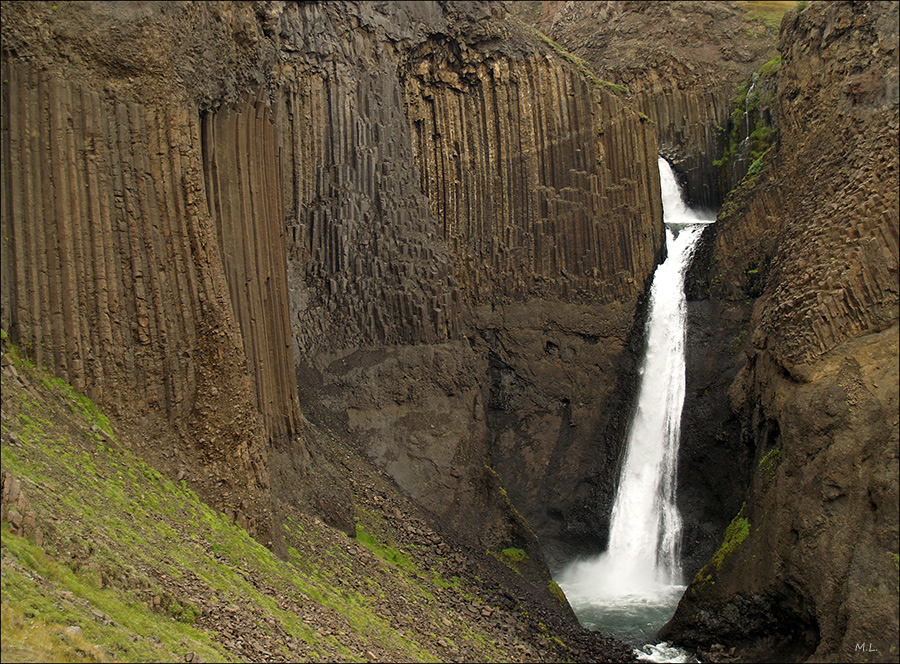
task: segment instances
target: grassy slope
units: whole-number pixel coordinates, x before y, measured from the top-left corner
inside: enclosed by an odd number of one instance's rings
[[[360,509],[357,539],[349,538],[302,514],[285,524],[293,564],[285,563],[199,500],[189,488],[166,479],[120,444],[106,420],[88,400],[10,351],[20,381],[3,371],[2,468],[19,479],[43,533],[43,544],[11,534],[8,522],[2,523],[2,661],[183,661],[193,653],[198,660],[436,661],[454,655],[482,661],[502,661],[514,658],[473,621],[444,610],[433,596],[450,590],[470,602],[481,601],[459,586],[459,580],[420,570],[407,554],[379,540],[379,515]],[[398,596],[410,620],[392,620]]]
[[[735,4],[742,8],[747,14],[748,19],[753,20],[757,20],[764,23],[768,26],[776,29],[780,26],[781,20],[784,14],[798,4],[798,1],[784,0],[738,0]]]

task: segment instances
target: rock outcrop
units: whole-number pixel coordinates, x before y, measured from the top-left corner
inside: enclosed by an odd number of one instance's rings
[[[757,296],[746,332],[748,343],[729,396],[752,460],[752,477],[744,506],[737,512],[716,555],[699,571],[663,635],[702,649],[715,642],[733,644],[746,659],[894,661],[898,654],[897,568],[898,518],[898,216],[898,3],[813,3],[786,16],[781,32],[776,121],[781,130],[778,143],[757,177],[747,177],[723,209],[709,254],[705,285],[721,303]]]

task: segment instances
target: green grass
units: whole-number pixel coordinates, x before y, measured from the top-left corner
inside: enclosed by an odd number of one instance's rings
[[[523,550],[516,548],[506,548],[501,551],[501,557],[514,564],[520,564],[524,562],[528,559],[527,553]]]
[[[773,146],[771,146],[752,161],[746,176],[751,178],[757,175],[761,171],[765,161],[765,159],[769,154]]]
[[[749,138],[749,148],[748,157],[750,161],[746,176],[752,178],[760,172],[777,141],[777,131],[767,120],[763,109],[770,107],[773,102],[771,93],[767,92],[762,97],[759,90],[765,86],[758,84],[772,77],[780,68],[780,55],[764,64],[746,80],[737,87],[727,130],[726,140],[721,157],[713,162],[716,167],[726,171],[738,156],[739,147],[745,138]]]
[[[411,573],[416,574],[418,570],[416,568],[407,556],[395,548],[381,543],[363,529],[358,523],[356,529],[356,539],[378,556],[390,564],[406,570]]]
[[[84,568],[77,572],[53,560],[28,539],[10,534],[8,524],[2,523],[2,555],[11,557],[29,570],[28,575],[7,569],[2,579],[2,593],[5,607],[13,617],[21,617],[22,629],[29,625],[57,635],[47,641],[51,650],[60,650],[60,657],[78,656],[68,650],[69,644],[59,633],[71,624],[81,627],[84,640],[93,645],[104,659],[140,661],[166,659],[182,649],[181,643],[188,643],[191,649],[208,661],[222,661],[225,655],[214,647],[208,635],[193,628],[184,620],[175,619],[168,613],[153,613],[144,603],[112,590],[99,589],[94,571]],[[63,591],[63,601],[58,601],[55,595],[44,593],[33,579],[35,573],[45,582]],[[90,609],[95,609],[110,617],[114,625],[108,625],[99,621]],[[4,642],[16,636],[4,632]]]
[[[440,598],[449,592],[470,605],[485,606],[483,585],[477,575],[457,577],[452,566],[431,550],[427,559],[418,550],[433,547],[420,542],[397,543],[398,531],[379,508],[358,506],[355,539],[329,528],[311,515],[293,511],[280,526],[287,554],[283,561],[216,510],[203,502],[184,481],[173,482],[134,454],[117,436],[116,427],[91,400],[36,366],[12,344],[7,351],[28,388],[4,386],[2,469],[19,479],[43,534],[43,543],[11,533],[8,522],[2,523],[3,659],[41,661],[181,661],[189,650],[207,662],[246,659],[217,632],[208,614],[234,605],[256,622],[258,631],[282,630],[292,645],[280,650],[289,660],[356,661],[371,659],[368,652],[397,661],[435,661],[451,655],[436,646],[436,634],[478,661],[509,661],[513,654],[465,613],[455,615]],[[497,554],[511,565],[529,565],[526,551],[509,547]],[[325,615],[342,629],[325,634],[306,614]],[[408,623],[400,626],[392,620],[399,598],[405,602]],[[500,489],[512,519],[518,517]],[[91,609],[106,616],[99,621]]]
[[[780,26],[784,14],[798,4],[796,1],[764,0],[738,0],[735,4],[744,10],[748,19],[762,23],[769,28],[777,30]]]
[[[524,550],[516,548],[506,548],[500,551],[487,550],[486,553],[492,556],[509,568],[517,573],[521,574],[521,566],[528,561],[528,555]]]
[[[555,580],[551,579],[548,585],[548,590],[550,594],[554,597],[562,604],[566,604],[567,601],[564,593],[561,588]]]
[[[746,540],[750,533],[750,521],[742,515],[746,507],[744,502],[739,512],[730,523],[726,530],[719,548],[706,564],[696,573],[692,581],[691,588],[692,593],[702,592],[703,586],[714,586],[716,573],[722,566],[726,558],[737,550]]]

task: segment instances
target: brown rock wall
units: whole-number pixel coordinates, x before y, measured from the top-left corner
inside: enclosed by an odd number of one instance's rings
[[[33,349],[37,363],[65,376],[79,389],[120,381],[133,386],[174,416],[189,411],[196,382],[180,344],[197,329],[201,302],[217,298],[216,283],[197,274],[190,255],[192,241],[202,251],[201,232],[195,219],[174,212],[197,207],[186,190],[174,192],[163,189],[187,156],[168,139],[190,133],[190,117],[179,108],[160,113],[136,105],[107,103],[98,94],[74,87],[57,78],[45,78],[29,68],[9,66],[4,70],[5,136],[8,146],[4,202],[6,264],[10,278],[4,280],[4,327],[15,331],[21,343]],[[151,155],[132,146],[160,143],[161,133],[164,146]]]
[[[770,266],[784,229],[790,220],[781,209],[784,184],[777,176],[774,160],[763,169],[756,178],[749,178],[731,192],[719,212],[716,225],[708,229],[691,270],[690,278],[694,296],[700,298],[708,296],[729,302],[740,302],[761,295]],[[694,283],[693,279],[698,277],[702,283]]]
[[[777,171],[782,188],[782,215],[789,220],[761,311],[760,330],[768,337],[765,345],[786,362],[806,362],[849,338],[892,325],[898,319],[898,256],[900,192],[892,185],[898,181],[898,51],[896,26],[891,24],[891,16],[896,16],[897,3],[859,6],[856,11],[826,12],[818,7],[791,16],[782,36],[782,71],[779,81],[778,121],[785,134],[779,147],[780,167]]]
[[[651,130],[610,92],[591,89],[589,83],[570,68],[541,56],[531,56],[520,62],[505,60],[467,63],[468,78],[445,83],[456,64],[430,58],[421,60],[405,79],[405,96],[421,183],[455,260],[457,281],[471,302],[484,302],[532,297],[603,302],[637,297],[661,250],[662,238],[655,141]]]
[[[25,493],[22,489],[21,481],[10,473],[2,470],[2,501],[0,501],[0,513],[3,521],[8,523],[11,533],[19,536],[32,538],[36,546],[41,547],[43,543],[43,531]],[[41,488],[48,489],[49,485]]]
[[[279,136],[269,110],[261,101],[252,101],[233,108],[224,108],[203,117],[201,128],[205,183],[210,213],[216,227],[234,312],[243,335],[248,372],[252,379],[257,408],[264,416],[269,436],[285,436],[299,429],[301,419],[295,381],[289,316],[285,237],[282,204],[282,173],[278,167]]]
[[[2,326],[44,366],[124,418],[122,424],[157,430],[157,442],[146,453],[164,466],[174,461],[172,449],[162,443],[174,425],[186,439],[176,446],[190,463],[199,463],[199,476],[208,482],[238,476],[236,494],[256,501],[265,482],[262,453],[246,374],[242,337],[235,323],[215,231],[206,209],[199,149],[200,129],[197,115],[178,104],[156,106],[110,100],[94,90],[4,59],[3,70],[3,140],[3,239]]]
[[[527,2],[517,3],[520,16],[534,24],[565,48],[586,61],[601,78],[629,87],[633,104],[654,122],[660,151],[671,162],[684,181],[687,197],[695,205],[717,208],[736,181],[721,181],[712,161],[721,157],[736,89],[759,65],[775,55],[777,30],[752,14],[747,7],[735,2],[632,2],[618,0],[581,2],[542,1],[540,11],[529,10]]]
[[[396,103],[400,94],[396,73],[383,61],[378,72],[332,70],[324,75],[312,75],[283,99],[283,167],[289,178],[284,187],[291,215],[287,231],[293,305],[293,331],[298,357],[365,343],[430,343],[446,341],[458,334],[458,297],[447,252],[422,194],[418,191],[412,169],[407,127]]]
[[[729,389],[730,404],[741,421],[741,438],[753,455],[753,473],[740,518],[747,520],[746,539],[726,547],[698,573],[663,636],[698,646],[731,641],[750,660],[777,656],[793,661],[857,660],[894,661],[898,652],[898,615],[896,598],[898,517],[900,505],[897,406],[898,240],[900,175],[898,171],[898,2],[884,3],[813,3],[786,16],[782,27],[777,119],[781,132],[773,155],[759,175],[734,192],[716,226],[709,289],[725,298],[758,295],[749,322],[744,365]]]
[[[534,487],[549,487],[565,473],[565,488],[578,483],[580,470],[561,462],[560,445],[592,460],[592,486],[606,482],[616,466],[615,445],[594,445],[593,433],[606,431],[618,408],[588,414],[593,403],[607,404],[624,356],[636,309],[663,243],[653,130],[612,94],[591,88],[575,68],[551,55],[515,26],[498,24],[509,33],[501,48],[484,48],[469,33],[420,42],[403,52],[382,48],[365,30],[351,31],[354,57],[338,66],[326,60],[301,71],[300,83],[277,101],[285,187],[292,322],[300,393],[315,423],[350,432],[403,489],[447,523],[472,532],[471,514],[483,514],[484,464],[495,466],[514,503],[542,533],[561,533],[577,504],[580,536],[597,539],[604,528],[588,527],[590,509],[603,509],[603,499],[573,499],[560,484],[550,500],[535,499]],[[537,375],[516,385],[516,414],[535,443],[526,464],[509,441],[493,446],[491,355],[498,339],[516,345],[526,336],[529,349],[503,355],[519,372]],[[325,5],[299,7],[297,21],[329,35],[347,29]],[[577,436],[570,435],[568,415],[563,427],[555,426],[561,398],[573,401],[581,423]],[[548,357],[544,341],[587,350],[584,356]],[[473,311],[472,305],[497,306],[501,322]],[[579,301],[562,312],[559,302]],[[550,509],[563,516],[548,521]],[[321,53],[333,46],[319,42]]]

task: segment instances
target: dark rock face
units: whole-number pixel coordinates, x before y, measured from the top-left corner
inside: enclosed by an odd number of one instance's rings
[[[897,3],[814,3],[787,16],[782,28],[777,120],[781,133],[775,156],[756,177],[747,178],[722,209],[713,245],[700,263],[710,270],[693,285],[724,301],[758,295],[747,331],[743,365],[729,389],[729,400],[752,458],[752,475],[745,502],[713,558],[699,571],[662,636],[704,649],[717,641],[735,645],[743,658],[780,658],[788,661],[854,659],[863,647],[870,661],[894,661],[898,654],[898,617],[896,595],[898,523],[898,284],[898,88]]]
[[[629,87],[632,102],[653,121],[662,154],[673,164],[690,200],[699,205],[718,206],[724,193],[746,173],[750,161],[734,159],[723,181],[712,162],[722,156],[737,86],[774,54],[778,30],[748,15],[745,9],[735,3],[679,2],[594,2],[546,3],[517,3],[515,9],[522,20],[537,25],[568,50],[581,57],[603,78]],[[749,479],[748,458],[752,453],[740,436],[739,420],[732,412],[724,395],[742,363],[739,351],[746,341],[750,309],[743,294],[727,301],[708,302],[711,291],[708,278],[701,284],[694,275],[707,274],[717,226],[707,228],[688,278],[689,314],[687,349],[687,392],[683,413],[678,485],[679,506],[684,522],[683,554],[686,573],[693,574],[716,549],[721,533],[739,507]],[[633,404],[633,398],[622,405],[625,412]]]
[[[211,492],[216,483],[229,487],[219,492],[216,504],[234,511],[252,533],[264,534],[268,526],[262,506],[267,492],[265,430],[285,427],[291,416],[283,410],[267,422],[248,379],[247,357],[231,300],[216,229],[205,202],[198,115],[181,106],[111,98],[87,85],[3,55],[4,170],[2,326],[44,365],[104,404],[147,439],[146,457],[175,471],[184,464],[197,467],[198,484]],[[231,241],[242,229],[227,230],[224,235]],[[276,314],[277,302],[266,313]]]
[[[719,545],[722,531],[739,509],[749,482],[753,451],[742,437],[740,421],[733,412],[725,395],[743,363],[740,351],[744,343],[751,308],[745,303],[703,299],[688,301],[688,323],[686,345],[686,390],[683,410],[677,485],[677,503],[683,519],[682,553],[684,574],[688,580],[703,566]]]
[[[633,327],[619,305],[587,307],[559,303],[535,302],[478,310],[479,337],[475,346],[487,353],[489,386],[485,407],[492,462],[511,497],[540,537],[551,566],[561,564],[580,554],[592,553],[605,547],[625,435],[635,395],[637,367],[641,349],[643,304],[639,305],[638,321]],[[617,376],[617,380],[599,378]]]
[[[307,54],[311,71],[302,90],[285,103],[283,133],[293,155],[283,168],[292,175],[289,263],[293,334],[301,400],[362,442],[367,453],[412,496],[447,523],[471,532],[485,465],[496,470],[512,502],[540,536],[567,537],[570,530],[594,543],[606,535],[602,515],[614,481],[620,436],[606,431],[623,425],[615,386],[632,350],[626,346],[636,309],[663,244],[653,131],[611,93],[596,88],[517,25],[498,21],[426,41],[415,33],[394,35],[407,50],[385,50],[368,30],[348,30],[345,13],[323,6],[303,6],[298,26],[317,25],[339,45],[354,39],[356,46],[340,70]],[[584,460],[581,466],[563,462],[569,456]]]

